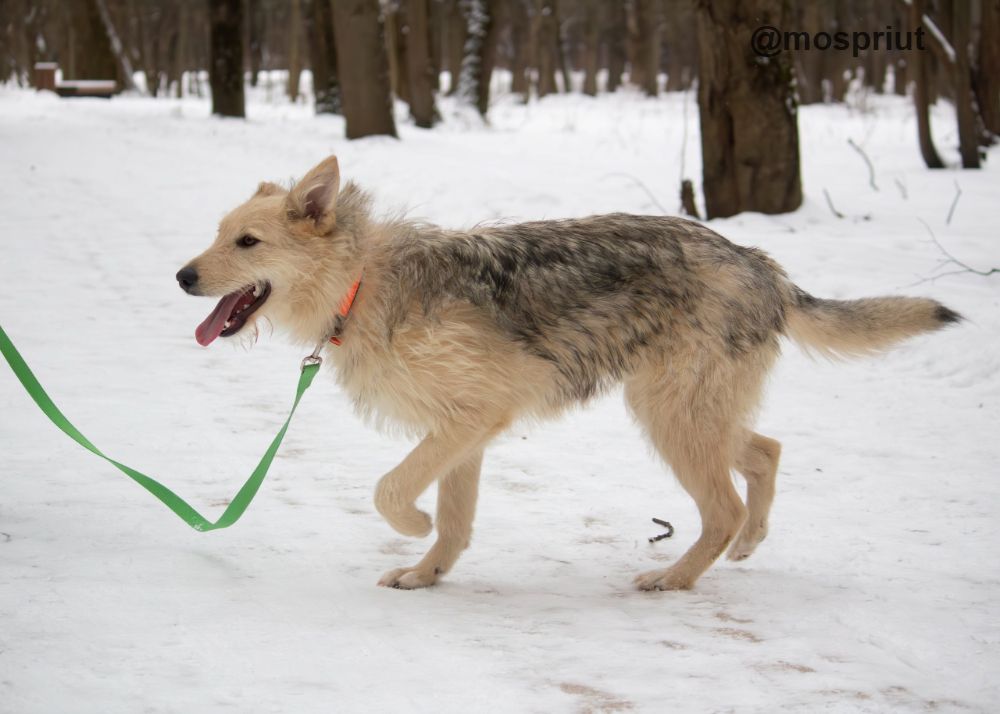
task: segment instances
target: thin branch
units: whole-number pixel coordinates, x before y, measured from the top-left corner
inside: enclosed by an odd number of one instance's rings
[[[908,193],[906,187],[899,178],[894,179],[895,183],[899,189],[904,200],[908,200]]]
[[[957,59],[956,53],[954,48],[949,42],[944,34],[928,13],[924,13],[921,19],[921,25],[926,27],[929,31],[925,36],[930,39],[930,47],[936,57],[951,68],[955,67]],[[898,0],[901,5],[909,10],[912,4],[910,0]]]
[[[131,63],[115,28],[105,0],[96,0],[96,6],[114,55],[122,74],[122,80],[127,91],[137,91],[133,76],[133,70]]]
[[[947,215],[946,221],[946,225],[950,225],[950,223],[962,192],[958,183],[956,179],[955,183],[956,193]]]
[[[823,193],[825,197],[829,207],[832,213],[839,219],[845,218],[844,214],[840,213],[834,206],[831,198],[829,193],[825,187]]]
[[[869,172],[869,179],[871,187],[875,191],[879,191],[875,181],[875,170],[873,165],[869,158],[862,148],[850,138],[848,138],[847,143],[858,153],[859,153],[868,166]]]
[[[995,274],[1000,273],[1000,268],[995,267],[988,270],[979,270],[972,267],[954,257],[951,253],[947,251],[939,241],[928,223],[920,218],[916,218],[925,228],[930,236],[932,242],[945,257],[934,270],[938,270],[946,265],[951,264],[958,266],[960,269],[937,274],[928,277],[911,284],[906,287],[910,287],[928,282],[933,282],[940,278],[953,275],[969,273],[985,277]]]
[[[636,177],[627,173],[617,172],[615,173],[607,174],[601,178],[622,177],[627,178],[644,191],[654,205],[665,215],[670,215],[670,212],[660,204],[653,193],[646,184]]]
[[[956,50],[949,42],[942,31],[928,14],[924,14],[922,18],[922,24],[926,25],[930,32],[929,36],[933,38],[932,45],[938,53],[946,56],[950,65],[955,66],[957,59]]]

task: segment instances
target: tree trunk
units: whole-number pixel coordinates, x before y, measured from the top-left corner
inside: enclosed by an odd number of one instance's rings
[[[584,37],[583,60],[584,74],[583,93],[590,96],[596,96],[598,91],[597,82],[597,76],[599,56],[599,20],[597,0],[585,0],[583,8],[584,18]]]
[[[970,50],[972,18],[971,13],[971,0],[955,0],[952,6],[952,35],[956,58],[954,69],[955,77],[955,103],[957,118],[961,159],[963,168],[980,168],[978,119],[972,87],[972,78],[970,62]]]
[[[406,46],[405,20],[400,17],[400,3],[383,6],[383,35],[385,39],[390,90],[394,97],[408,104],[410,100],[409,89],[408,68],[406,62]]]
[[[522,96],[523,101],[527,102],[530,95],[530,83],[528,75],[530,64],[530,48],[531,22],[528,10],[528,0],[512,0],[510,11],[511,40],[513,55],[511,65],[512,79],[511,92]]]
[[[793,89],[793,69],[787,52],[772,58],[759,58],[751,51],[750,34],[760,25],[787,27],[787,5],[781,0],[697,0],[697,28],[700,52],[699,101],[705,202],[707,218],[730,216],[743,211],[757,211],[770,214],[789,212],[799,207],[802,201],[796,107]]]
[[[257,87],[258,75],[261,70],[263,57],[262,24],[262,14],[259,0],[246,0],[245,17],[247,36],[248,65],[250,70],[250,86]]]
[[[290,101],[297,102],[300,92],[300,79],[302,67],[301,50],[301,38],[303,26],[301,0],[290,0],[288,36],[288,70],[287,95]]]
[[[557,35],[555,50],[557,67],[562,78],[563,91],[569,93],[573,90],[568,58],[569,54],[569,43],[567,35],[567,30],[559,14],[559,2],[557,1],[552,4]]]
[[[336,0],[334,7],[334,26],[338,65],[352,68],[341,77],[341,84],[347,139],[353,139],[371,135],[396,135],[388,73],[387,58],[378,0]]]
[[[220,116],[237,117],[245,117],[242,34],[242,0],[209,0],[210,42],[210,80],[212,95],[212,113]]]
[[[429,52],[432,75],[432,91],[437,92],[441,91],[440,79],[443,63],[443,49],[445,28],[444,13],[444,3],[440,0],[429,0],[429,29],[428,33],[429,43]]]
[[[408,29],[406,46],[410,92],[410,109],[416,125],[423,128],[431,128],[438,118],[434,102],[433,89],[433,81],[434,69],[431,61],[430,46],[430,32],[428,24],[428,0],[404,0]]]
[[[448,95],[457,94],[466,39],[467,25],[459,0],[448,0],[445,16],[445,31],[447,66],[449,73],[449,86]]]
[[[830,98],[833,102],[844,102],[854,74],[854,69],[857,62],[850,52],[827,52],[824,58],[824,74],[829,78]],[[833,15],[830,19],[831,33],[840,31],[849,32],[853,31],[853,21],[851,13],[851,4],[849,0],[836,0],[832,5]]]
[[[636,55],[636,63],[642,68],[637,77],[637,84],[647,96],[655,97],[658,93],[658,80],[661,44],[660,39],[660,24],[661,20],[660,5],[658,0],[634,0],[636,11],[636,18],[638,26]]]
[[[559,47],[559,34],[554,5],[554,0],[541,0],[536,7],[536,15],[534,19],[536,24],[535,34],[536,42],[537,93],[539,98],[557,92],[555,77]]]
[[[623,4],[619,2],[612,2],[609,11],[610,18],[605,36],[605,42],[607,49],[607,59],[608,73],[606,91],[615,92],[621,84],[626,62],[626,21]]]
[[[666,45],[667,53],[667,91],[684,91],[690,88],[696,64],[697,45],[692,32],[695,22],[691,0],[671,0],[668,7],[662,42]]]
[[[928,82],[925,51],[917,50],[915,46],[908,54],[908,69],[912,75],[914,83],[914,97],[918,129],[918,136],[921,154],[928,168],[937,169],[944,167],[933,143],[930,126]],[[909,25],[911,29],[921,26],[924,6],[923,0],[911,0]]]
[[[132,91],[137,91],[132,75],[132,67],[113,22],[105,0],[94,0],[96,7],[109,42],[110,48],[118,64],[119,75],[125,89]]]
[[[499,26],[495,18],[496,0],[462,0],[461,4],[465,12],[467,24],[466,41],[459,80],[457,95],[461,101],[475,107],[481,116],[485,117],[488,109],[490,84],[495,57]]]
[[[123,77],[119,76],[119,68],[104,24],[96,0],[86,0],[69,5],[69,21],[71,33],[71,57],[67,67],[64,62],[63,72],[67,79],[114,79],[122,83]]]
[[[334,18],[330,0],[311,0],[307,23],[310,46],[310,54],[316,114],[340,114],[342,109],[341,89],[338,74],[338,50],[336,46],[336,39]]]
[[[1000,0],[982,0],[978,64],[975,85],[976,94],[980,111],[986,130],[995,136],[1000,136]]]

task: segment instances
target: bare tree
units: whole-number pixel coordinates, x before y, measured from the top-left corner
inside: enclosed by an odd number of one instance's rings
[[[118,63],[114,55],[110,41],[97,4],[95,0],[87,0],[68,5],[69,19],[67,28],[69,49],[67,61],[63,62],[63,73],[67,79],[116,79],[120,81]]]
[[[384,36],[378,0],[336,0],[334,7],[334,26],[338,65],[352,68],[340,78],[347,138],[351,139],[380,134],[396,137]]]
[[[306,25],[309,38],[311,64],[316,113],[340,114],[342,107],[340,80],[338,73],[338,55],[336,43],[334,12],[330,0],[310,0],[308,8]]]
[[[598,92],[597,82],[597,74],[599,62],[600,17],[599,13],[602,7],[597,0],[584,0],[582,8],[584,15],[583,19],[584,25],[583,33],[584,37],[583,58],[584,74],[583,93],[594,97]]]
[[[407,31],[406,49],[407,71],[410,88],[410,105],[411,113],[417,126],[424,128],[431,128],[437,119],[437,111],[434,103],[433,88],[434,69],[431,61],[430,42],[430,33],[428,21],[428,0],[403,0],[405,4]]]
[[[914,99],[918,130],[918,137],[921,154],[928,168],[934,169],[943,168],[943,164],[934,145],[930,127],[928,74],[927,69],[926,57],[923,51],[915,48],[909,51],[908,69],[914,82]],[[923,17],[923,0],[911,0],[910,7],[909,28],[913,31],[922,25]]]
[[[288,72],[287,95],[292,102],[297,101],[300,91],[300,78],[302,69],[301,48],[301,40],[303,27],[302,18],[302,9],[301,0],[290,0],[290,14],[288,30]]]
[[[249,68],[251,86],[256,87],[258,82],[258,76],[262,67],[263,51],[263,42],[262,33],[263,15],[260,0],[244,0],[244,14],[245,48],[246,54],[244,65]]]
[[[955,104],[957,116],[961,161],[963,168],[980,168],[979,149],[980,130],[972,84],[972,72],[970,64],[972,17],[970,0],[954,0],[952,4],[952,34],[955,58],[953,70],[955,78]]]
[[[1000,0],[982,0],[981,5],[980,36],[979,40],[978,59],[974,82],[977,101],[985,128],[995,137],[1000,136]]]
[[[787,52],[772,58],[756,57],[751,49],[751,33],[759,25],[787,26],[784,0],[698,0],[696,7],[700,57],[698,98],[700,115],[705,203],[707,218],[729,216],[747,210],[773,214],[796,210],[802,202],[796,106],[792,82],[793,72]]]
[[[533,62],[537,72],[537,93],[540,98],[556,92],[558,88],[555,79],[555,73],[559,64],[558,57],[560,50],[559,30],[555,5],[555,0],[538,0],[534,14],[532,31],[533,37],[534,54]]]
[[[632,83],[640,87],[647,96],[656,96],[658,92],[658,75],[661,45],[660,40],[660,3],[656,0],[633,0],[627,7],[631,10],[632,15],[629,19],[629,25],[633,46],[631,66]]]
[[[457,96],[464,102],[475,107],[484,118],[488,109],[490,84],[495,57],[499,26],[495,16],[499,0],[462,0],[460,4],[464,12],[467,25],[466,40],[458,84]]]
[[[443,39],[445,46],[444,54],[450,77],[449,95],[454,95],[458,90],[459,79],[466,40],[467,27],[465,17],[460,6],[460,0],[443,0],[445,7],[441,17],[445,25],[443,33]]]
[[[245,117],[245,107],[242,58],[243,60],[242,4],[241,0],[209,0],[210,40],[210,67],[209,71],[212,94],[212,113],[220,116]]]
[[[133,78],[133,70],[130,60],[125,51],[107,6],[106,0],[94,0],[99,15],[109,41],[110,47],[119,67],[119,75],[125,89],[132,91],[137,90]]]
[[[608,70],[607,91],[614,92],[620,85],[626,62],[626,20],[623,3],[612,1],[609,8],[609,20],[604,34],[605,38],[604,42],[607,49],[607,64]]]

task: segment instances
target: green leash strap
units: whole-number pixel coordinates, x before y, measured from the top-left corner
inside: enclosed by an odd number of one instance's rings
[[[158,481],[107,456],[89,441],[62,413],[43,389],[1,326],[0,328],[0,351],[15,374],[28,393],[42,411],[55,425],[72,439],[94,454],[110,463],[144,488],[189,525],[197,531],[210,531],[231,526],[242,516],[263,482],[282,441],[301,398],[312,382],[319,369],[319,358],[314,355],[304,359],[293,405],[288,417],[268,448],[258,465],[216,522],[210,522],[179,496]]]

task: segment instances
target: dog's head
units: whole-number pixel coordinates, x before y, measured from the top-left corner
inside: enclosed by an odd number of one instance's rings
[[[332,156],[316,166],[289,191],[271,183],[261,183],[253,196],[221,220],[216,239],[210,248],[183,267],[176,276],[181,288],[191,295],[221,297],[218,305],[196,329],[196,340],[205,347],[220,336],[228,337],[236,334],[264,315],[275,323],[289,323],[298,303],[305,299],[301,293],[314,289],[317,276],[324,270],[336,270],[337,264],[347,258],[348,246],[338,239],[336,208],[340,179],[337,158]],[[322,297],[314,294],[312,302]]]

